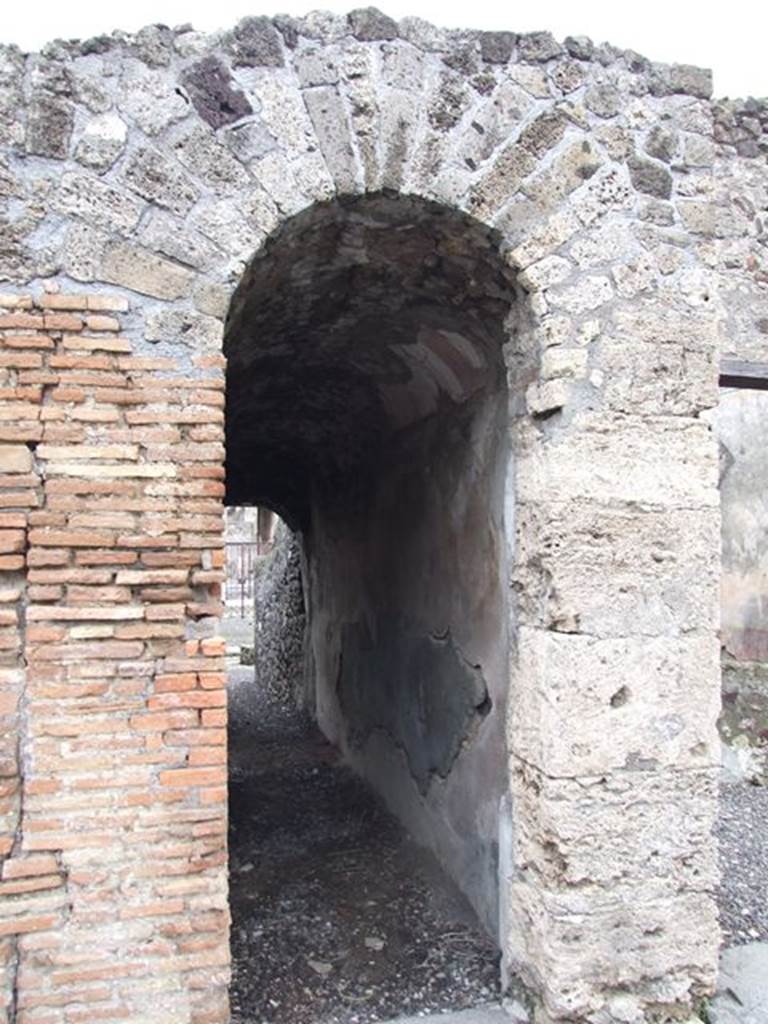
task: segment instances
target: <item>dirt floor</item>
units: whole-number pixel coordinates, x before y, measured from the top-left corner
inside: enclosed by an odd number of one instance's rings
[[[362,1024],[406,1014],[483,1005],[497,997],[498,954],[462,898],[426,852],[416,846],[368,788],[339,761],[335,751],[307,720],[255,693],[250,669],[236,669],[230,673],[230,856],[233,970],[231,1024]]]
[[[757,941],[768,942],[768,788],[754,786],[745,782],[724,784],[721,788],[720,812],[716,829],[719,842],[721,877],[719,896],[720,919],[723,932],[723,945],[728,947]]]

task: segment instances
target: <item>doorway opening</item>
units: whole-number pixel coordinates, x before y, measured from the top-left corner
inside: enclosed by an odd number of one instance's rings
[[[281,517],[269,569],[294,645],[245,726],[233,706],[231,772],[234,977],[258,977],[265,947],[284,945],[282,991],[304,992],[309,1010],[291,1004],[292,1021],[363,1021],[487,1000],[496,989],[499,934],[500,808],[507,799],[506,717],[511,625],[507,600],[509,463],[507,368],[516,332],[515,284],[492,231],[454,210],[408,197],[385,194],[320,204],[286,222],[255,255],[233,298],[227,323],[227,493],[229,505],[265,506]],[[285,919],[304,902],[306,946],[271,933],[264,890],[252,891],[266,917],[238,919],[238,897],[247,876],[282,879],[274,917]],[[314,836],[308,860],[298,858],[293,820]],[[259,1020],[285,1020],[286,1006],[269,1007],[269,998],[258,1006]],[[423,913],[414,937],[405,924],[419,905]],[[253,661],[275,656],[256,637]],[[451,988],[471,961],[464,992]],[[402,985],[393,993],[386,964]],[[363,902],[350,905],[350,896],[369,892]],[[251,786],[241,786],[251,764]],[[331,815],[318,824],[321,807]]]

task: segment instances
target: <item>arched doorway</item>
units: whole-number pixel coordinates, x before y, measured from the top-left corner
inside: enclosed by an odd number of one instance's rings
[[[350,766],[373,786],[420,844],[429,847],[471,903],[487,931],[499,942],[499,812],[508,792],[505,730],[510,634],[506,596],[507,536],[508,402],[505,359],[514,348],[517,291],[492,231],[456,211],[409,197],[381,194],[318,205],[288,221],[255,256],[233,298],[227,324],[227,485],[229,502],[265,505],[279,512],[300,538],[307,627],[302,701]]]

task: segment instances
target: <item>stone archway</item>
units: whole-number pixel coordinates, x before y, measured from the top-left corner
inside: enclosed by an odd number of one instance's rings
[[[288,221],[253,260],[234,296],[227,324],[227,478],[231,502],[265,503],[278,510],[302,534],[311,672],[304,695],[324,731],[377,787],[421,841],[433,847],[472,901],[490,934],[498,937],[499,810],[507,795],[506,715],[510,626],[505,582],[509,563],[504,515],[513,483],[507,480],[509,457],[507,360],[520,363],[515,279],[498,254],[499,238],[470,218],[432,202],[381,194],[316,206]]]
[[[216,598],[221,558],[223,319],[245,264],[276,228],[315,205],[389,191],[466,216],[498,234],[501,256],[528,297],[516,344],[508,360],[514,481],[504,515],[515,531],[509,582],[516,646],[509,663],[509,863],[501,863],[502,944],[508,969],[522,975],[542,1020],[640,1021],[645,1013],[681,1014],[712,987],[717,939],[710,830],[718,756],[716,449],[700,413],[716,403],[718,314],[695,241],[698,199],[710,186],[696,143],[712,135],[707,76],[693,68],[653,66],[634,55],[574,39],[562,46],[546,34],[452,33],[366,11],[301,19],[248,19],[220,37],[154,27],[132,36],[52,46],[39,56],[4,48],[3,189],[10,195],[8,243],[0,256],[3,356],[4,613],[8,622],[2,682],[7,719],[1,840],[5,886],[2,960],[11,1019],[62,1021],[83,1004],[155,1024],[211,1024],[227,1020],[225,794],[215,731],[223,720]],[[150,952],[165,956],[162,983],[154,982]]]

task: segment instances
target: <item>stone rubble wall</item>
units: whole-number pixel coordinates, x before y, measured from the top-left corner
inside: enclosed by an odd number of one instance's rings
[[[0,366],[3,416],[0,425],[0,600],[2,604],[0,707],[3,740],[0,749],[0,960],[5,975],[0,1020],[26,1022],[129,1019],[134,1022],[227,1020],[228,911],[222,867],[226,858],[226,720],[223,642],[211,636],[222,573],[222,377],[218,358],[198,359],[199,374],[189,377],[165,357],[136,355],[119,325],[129,306],[121,295],[56,293],[0,295]]]
[[[299,537],[282,524],[278,523],[273,550],[260,561],[257,569],[255,590],[254,615],[255,684],[268,692],[279,703],[295,703],[302,707],[306,702],[304,679],[304,661],[306,618],[301,572],[301,550]]]
[[[502,852],[503,948],[506,970],[518,972],[538,1002],[538,1024],[564,1020],[630,1024],[687,1013],[714,985],[718,941],[712,827],[718,772],[718,509],[716,448],[704,414],[716,404],[724,276],[696,224],[714,216],[711,76],[687,66],[657,66],[628,51],[536,34],[443,32],[420,21],[358,10],[347,17],[253,18],[218,36],[157,27],[78,43],[53,43],[36,55],[0,48],[0,277],[9,287],[5,333],[43,335],[54,347],[34,351],[7,346],[1,439],[7,448],[8,598],[1,608],[10,630],[3,708],[22,708],[9,745],[6,822],[12,857],[52,854],[38,865],[50,895],[11,894],[4,967],[13,1024],[68,1024],[89,1015],[157,1024],[222,1024],[226,1019],[226,889],[222,663],[203,590],[219,583],[221,543],[221,395],[198,361],[220,353],[226,307],[246,264],[281,223],[312,204],[388,189],[465,212],[495,231],[503,259],[517,272],[525,314],[510,336],[508,363],[514,457],[507,496],[513,634],[508,733],[513,839]],[[128,300],[121,334],[135,350],[88,349],[88,330],[48,326],[22,295],[73,294]],[[104,620],[56,618],[83,602]],[[23,798],[13,790],[18,748],[23,760]],[[148,571],[181,574],[167,583],[148,583]],[[21,647],[11,619],[25,608]],[[88,583],[69,582],[66,573],[88,569]],[[94,599],[69,587],[108,588]],[[104,462],[88,450],[117,447]],[[39,928],[20,935],[19,920]]]
[[[725,322],[723,336],[723,355],[749,361],[768,363],[768,100],[714,102],[713,107],[714,125],[712,194],[715,201],[707,212],[693,228],[703,260],[709,264],[716,279]]]

